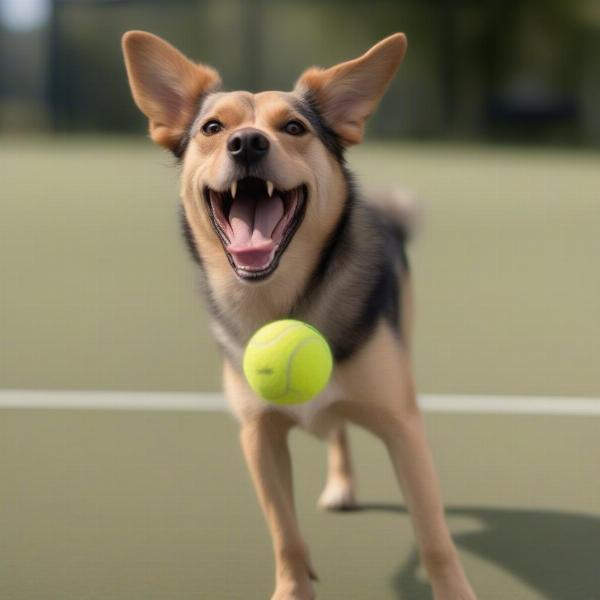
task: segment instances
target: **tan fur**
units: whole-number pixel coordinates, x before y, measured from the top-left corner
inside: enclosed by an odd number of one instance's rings
[[[149,118],[150,135],[153,141],[172,150],[176,147],[189,120],[193,117],[194,106],[201,95],[220,86],[220,79],[216,71],[206,66],[193,64],[172,46],[157,36],[142,31],[129,31],[123,37],[123,47],[128,75],[133,97],[141,111]]]
[[[269,280],[269,286],[241,286],[235,274],[231,269],[211,226],[201,193],[203,185],[208,185],[216,190],[227,189],[227,171],[222,168],[224,151],[222,146],[213,146],[205,141],[214,139],[196,135],[188,151],[182,175],[181,196],[201,254],[207,262],[207,274],[217,301],[230,308],[244,307],[245,323],[240,323],[249,334],[266,321],[282,315],[297,299],[312,269],[323,241],[328,237],[339,217],[347,191],[338,165],[316,138],[290,138],[279,131],[281,123],[298,116],[291,106],[292,95],[278,92],[267,92],[253,96],[244,92],[234,92],[216,100],[210,107],[210,116],[225,118],[226,111],[237,128],[251,126],[266,134],[271,142],[271,151],[265,170],[277,186],[287,190],[305,182],[314,201],[309,203],[303,225],[282,257],[280,267]]]
[[[466,579],[445,522],[439,486],[417,402],[409,355],[398,344],[392,331],[382,323],[373,339],[355,357],[339,368],[339,379],[349,398],[335,407],[340,414],[372,431],[382,439],[387,448],[411,516],[422,558],[434,590],[436,600],[471,600],[476,597]]]
[[[409,509],[423,561],[433,587],[436,600],[475,600],[475,596],[465,576],[445,522],[440,491],[416,398],[409,355],[386,324],[381,323],[375,335],[360,352],[342,365],[335,368],[334,378],[342,393],[321,411],[319,418],[329,423],[332,437],[329,478],[321,503],[322,507],[338,508],[354,505],[354,483],[346,441],[339,438],[339,424],[347,420],[369,429],[385,443]],[[284,467],[272,465],[261,474],[255,473],[255,482],[260,494],[269,493],[268,506],[261,500],[274,540],[279,587],[292,585],[283,574],[293,572],[294,584],[305,590],[302,596],[273,596],[284,598],[312,598],[310,557],[305,543],[300,535],[292,499],[287,484],[281,484],[290,477],[286,457]],[[238,371],[225,361],[225,390],[242,419],[243,446],[252,470],[256,468],[257,443],[266,445],[260,452],[287,455],[286,433],[298,421],[290,416],[291,412],[260,404]],[[329,486],[342,484],[336,503],[328,498]],[[281,545],[291,544],[293,550],[282,551]]]
[[[348,190],[342,167],[296,107],[301,94],[311,92],[324,117],[346,146],[361,141],[366,119],[375,108],[404,56],[407,41],[401,33],[388,37],[359,58],[325,70],[311,68],[301,76],[294,92],[214,93],[219,84],[218,74],[206,66],[196,65],[160,38],[141,32],[129,32],[123,42],[129,80],[136,103],[149,118],[152,140],[174,150],[187,129],[191,131],[182,169],[181,198],[194,243],[201,258],[211,299],[220,314],[236,316],[232,324],[213,319],[214,334],[228,353],[224,361],[224,389],[229,402],[240,423],[242,448],[272,537],[276,579],[273,600],[312,600],[315,596],[313,582],[316,576],[297,520],[293,498],[291,465],[287,440],[290,428],[297,425],[329,440],[329,477],[319,503],[323,508],[348,508],[355,504],[355,484],[344,422],[350,421],[365,427],[384,440],[413,521],[418,544],[437,600],[476,600],[466,579],[444,520],[441,497],[416,398],[409,355],[412,303],[409,277],[399,260],[393,266],[401,284],[401,337],[383,317],[350,358],[336,363],[330,384],[318,397],[303,405],[282,407],[266,403],[251,390],[240,370],[244,342],[255,330],[269,320],[286,317],[297,304],[308,303],[312,323],[318,327],[343,328],[345,323],[358,321],[363,307],[349,296],[376,279],[365,257],[380,253],[385,242],[373,234],[373,223],[367,224],[368,207],[356,206],[357,217],[347,227],[357,246],[353,248],[354,261],[332,277],[327,286],[329,297],[342,298],[333,314],[319,298],[302,298],[321,252],[344,211]],[[245,127],[253,127],[269,139],[269,152],[261,163],[261,177],[273,181],[277,189],[287,190],[304,184],[310,193],[305,216],[275,271],[264,282],[243,282],[231,267],[209,217],[204,188],[225,192],[232,183],[232,163],[225,148],[229,134]],[[287,136],[281,127],[292,118],[306,124],[308,135]],[[226,126],[222,133],[204,136],[201,124],[216,118]],[[381,214],[392,221],[404,218],[387,198]],[[196,115],[198,99],[208,92],[212,92]]]
[[[333,124],[334,129],[347,144],[356,144],[362,140],[365,122],[377,105],[404,56],[407,44],[404,34],[394,34],[378,43],[361,57],[326,69],[313,68],[306,70],[297,82],[296,89],[301,91],[310,90],[314,93],[327,121]]]

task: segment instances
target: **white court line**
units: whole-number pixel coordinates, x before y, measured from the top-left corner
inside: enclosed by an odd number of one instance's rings
[[[0,390],[0,409],[74,409],[111,410],[186,411],[221,411],[227,409],[222,393],[153,392],[123,391],[77,390]]]
[[[22,390],[0,390],[0,409],[65,409],[171,411],[226,411],[226,404],[221,393],[96,391]],[[425,394],[419,396],[419,403],[424,411],[436,413],[538,415],[589,415],[600,416],[600,398],[512,396],[457,395]]]
[[[600,398],[566,397],[509,396],[463,395],[420,395],[419,404],[424,411],[430,412],[453,413],[504,414],[545,415],[591,415],[600,416]]]

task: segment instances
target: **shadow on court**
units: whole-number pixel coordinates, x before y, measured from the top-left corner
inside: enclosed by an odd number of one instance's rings
[[[477,520],[481,526],[478,530],[453,535],[458,546],[506,571],[550,600],[600,600],[600,518],[567,512],[457,507],[449,507],[446,512],[450,516],[467,517]],[[432,600],[432,595],[429,587],[418,574],[419,561],[415,548],[393,577],[392,586],[398,593],[398,598],[416,600]],[[391,503],[366,503],[357,508],[359,512],[390,512],[406,514],[406,507]]]

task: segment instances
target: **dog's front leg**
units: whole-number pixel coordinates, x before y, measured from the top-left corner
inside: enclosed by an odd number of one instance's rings
[[[465,575],[445,521],[443,505],[433,461],[416,398],[408,354],[394,334],[387,326],[382,324],[370,341],[341,371],[341,378],[350,400],[340,407],[348,417],[372,431],[382,439],[388,451],[410,514],[422,560],[433,588],[435,600],[477,600]]]
[[[291,480],[289,454],[284,425],[275,418],[275,414],[266,414],[242,425],[241,436],[242,445],[248,466],[264,513],[271,533],[275,556],[276,574],[276,590],[271,600],[313,600],[314,594],[311,578],[312,574],[306,547],[300,533],[288,484]]]
[[[241,444],[250,473],[271,534],[275,558],[276,574],[276,588],[271,600],[313,600],[315,596],[312,580],[316,578],[310,560],[307,547],[301,536],[296,516],[293,497],[291,463],[287,439],[289,431],[293,423],[289,417],[274,410],[264,409],[260,411],[249,411],[242,415]],[[240,406],[239,401],[245,395],[252,394],[247,385],[232,368],[225,368],[225,389],[233,404]],[[255,397],[247,399],[255,402]]]

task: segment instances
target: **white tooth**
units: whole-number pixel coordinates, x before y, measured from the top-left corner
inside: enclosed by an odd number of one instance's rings
[[[235,199],[237,191],[237,181],[233,181],[231,185],[231,195],[233,199]]]
[[[267,180],[266,183],[267,190],[269,198],[270,197],[271,197],[273,193],[274,185],[272,181]]]

